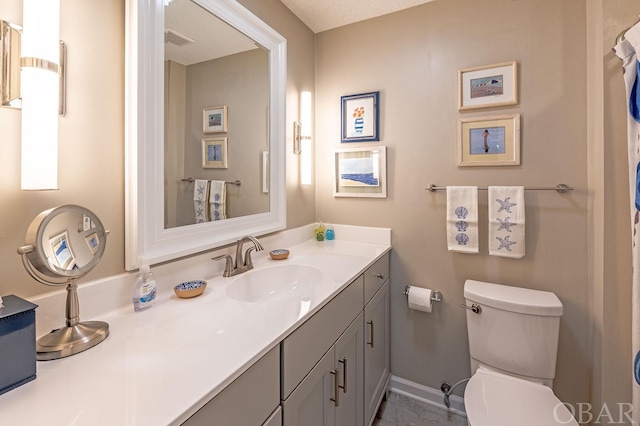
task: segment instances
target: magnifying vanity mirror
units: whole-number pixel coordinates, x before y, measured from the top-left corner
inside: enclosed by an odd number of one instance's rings
[[[109,333],[108,323],[97,321],[79,322],[79,305],[77,293],[77,280],[89,272],[98,264],[104,252],[108,233],[97,216],[86,208],[75,205],[65,205],[44,211],[35,218],[27,229],[24,246],[17,249],[28,273],[37,281],[46,285],[67,287],[66,316],[66,326],[52,332],[38,339],[36,346],[38,360],[50,360],[69,356],[93,347],[105,339]]]
[[[127,0],[127,76],[126,182],[125,266],[127,270],[136,269],[142,261],[153,264],[204,251],[230,243],[245,235],[262,235],[285,228],[285,128],[286,40],[235,0],[173,0],[166,5],[160,0],[149,2]],[[223,214],[212,214],[219,206]]]

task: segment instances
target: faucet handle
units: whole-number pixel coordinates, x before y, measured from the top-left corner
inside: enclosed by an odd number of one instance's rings
[[[224,260],[223,259],[226,261],[225,266],[225,268],[223,273],[223,277],[227,277],[231,276],[232,268],[232,264],[233,260],[231,256],[226,254],[224,255],[217,256],[211,259],[216,261],[220,260]]]
[[[255,250],[255,251],[259,251],[263,249],[262,248],[250,247],[245,251],[244,260],[244,265],[242,265],[248,269],[252,269],[253,267],[251,256],[251,252]]]

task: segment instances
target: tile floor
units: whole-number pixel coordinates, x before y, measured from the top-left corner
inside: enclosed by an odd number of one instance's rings
[[[396,393],[390,392],[386,401],[383,401],[373,425],[374,426],[467,426],[467,418],[462,416],[411,398]]]

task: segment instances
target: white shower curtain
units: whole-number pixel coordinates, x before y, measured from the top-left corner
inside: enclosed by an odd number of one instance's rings
[[[640,421],[640,225],[640,79],[640,62],[638,62],[640,49],[640,23],[636,25],[627,31],[623,40],[615,46],[614,50],[617,56],[623,60],[623,72],[627,95],[628,149],[631,219],[633,271],[632,296],[632,310],[633,392],[632,396],[633,410],[633,424],[638,425]]]

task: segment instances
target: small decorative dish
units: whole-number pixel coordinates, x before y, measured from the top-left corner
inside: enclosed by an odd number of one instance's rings
[[[277,260],[281,260],[286,259],[289,255],[289,250],[283,249],[275,249],[270,252],[270,255],[272,259]]]
[[[208,282],[201,280],[194,280],[190,281],[184,282],[174,287],[174,291],[177,296],[181,298],[192,298],[201,295],[204,291]]]

